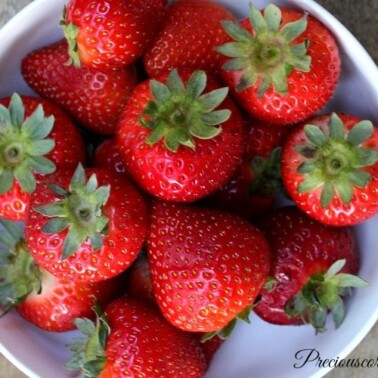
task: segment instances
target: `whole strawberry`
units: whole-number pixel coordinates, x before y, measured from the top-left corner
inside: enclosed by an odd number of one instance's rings
[[[131,65],[109,72],[84,66],[78,67],[66,64],[68,59],[67,44],[66,40],[62,40],[31,52],[23,59],[21,68],[23,77],[26,82],[36,93],[57,103],[64,109],[85,128],[99,134],[109,135],[114,133],[123,107],[136,83],[137,79],[135,68]]]
[[[71,59],[76,66],[82,64],[100,69],[110,69],[119,68],[134,61],[141,56],[152,39],[158,28],[165,12],[166,0],[130,0],[126,1],[112,0],[103,0],[92,2],[85,0],[69,0],[61,23],[67,40],[69,44],[69,52]]]
[[[74,319],[78,317],[93,317],[92,308],[96,299],[103,307],[113,300],[118,293],[120,281],[118,278],[94,283],[75,282],[65,278],[57,278],[38,266],[30,254],[25,243],[23,232],[20,226],[10,221],[0,219],[0,225],[3,229],[0,234],[0,253],[1,257],[0,272],[0,303],[4,310],[3,315],[13,308],[26,320],[43,329],[54,332],[61,332],[75,329]]]
[[[116,134],[119,151],[127,170],[143,189],[161,199],[177,201],[193,201],[205,196],[216,189],[230,178],[239,163],[243,150],[243,133],[241,116],[231,99],[227,96],[228,88],[221,88],[219,84],[202,71],[179,73],[174,69],[168,76],[164,75],[156,80],[148,80],[141,83],[136,87],[125,108]]]
[[[193,332],[205,332],[211,335],[217,334],[222,338],[228,337],[238,318],[248,321],[248,314],[253,303],[265,282],[269,269],[270,250],[266,239],[256,227],[242,219],[224,212],[196,207],[194,205],[178,204],[156,201],[152,209],[150,229],[147,239],[147,247],[150,272],[156,301],[165,317],[178,328]]]
[[[332,113],[315,117],[293,129],[287,138],[282,151],[282,180],[288,194],[302,210],[312,217],[323,223],[337,226],[354,225],[374,216],[378,213],[378,131],[370,121],[364,120],[352,115]]]
[[[217,47],[217,50],[226,56],[225,63],[220,73],[225,82],[229,85],[238,103],[242,106],[253,116],[268,122],[278,124],[289,124],[299,122],[321,109],[327,102],[334,92],[339,79],[341,64],[338,47],[334,37],[330,31],[314,17],[293,9],[281,8],[271,4],[261,11],[251,4],[249,18],[238,23],[226,21],[222,24],[233,41]]]
[[[281,146],[289,128],[287,127],[277,127],[258,120],[248,118],[244,120],[245,132],[245,149],[241,163],[230,180],[212,194],[204,199],[204,203],[208,206],[227,211],[251,220],[273,207],[276,201],[278,192],[281,187],[281,176],[280,172],[281,158]]]
[[[79,162],[86,163],[86,151],[81,135],[72,121],[61,109],[49,101],[44,99],[28,96],[21,96],[15,93],[10,97],[0,98],[0,109],[2,121],[0,127],[0,216],[12,220],[25,220],[29,205],[31,193],[36,189],[37,182],[60,168],[74,168]]]
[[[122,378],[142,376],[153,378],[199,378],[203,376],[207,368],[204,356],[197,339],[192,335],[184,332],[170,325],[164,318],[154,304],[140,300],[125,297],[112,302],[106,309],[105,314],[101,314],[100,310],[96,307],[97,318],[96,325],[86,319],[77,319],[76,324],[88,339],[80,339],[69,347],[75,354],[66,365],[68,369],[74,371],[80,370],[83,377],[113,378]]]
[[[336,327],[340,326],[345,316],[344,301],[351,293],[351,287],[365,287],[367,283],[354,275],[359,271],[359,253],[355,237],[351,228],[326,226],[309,217],[295,206],[288,206],[274,210],[262,217],[258,225],[264,233],[269,241],[272,249],[270,275],[267,285],[262,289],[260,298],[254,309],[255,313],[268,322],[276,324],[299,324],[309,323],[319,332],[325,331],[327,315],[330,310]]]
[[[74,173],[70,171],[58,171],[46,181],[40,184],[33,194],[31,206],[26,222],[25,237],[30,252],[40,266],[59,278],[63,278],[78,281],[96,282],[116,276],[130,266],[137,256],[144,242],[147,226],[147,210],[144,199],[137,189],[122,175],[114,172],[98,169],[86,170],[80,164]]]
[[[210,0],[179,0],[174,2],[169,6],[158,34],[144,56],[144,63],[146,71],[152,78],[168,72],[175,68],[202,69],[209,72],[219,69],[221,64],[220,54],[214,50],[215,46],[225,43],[229,40],[227,33],[222,29],[221,21],[226,20],[236,20],[230,11],[224,6]]]

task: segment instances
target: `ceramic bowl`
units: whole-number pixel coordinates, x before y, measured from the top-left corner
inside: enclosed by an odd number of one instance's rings
[[[356,290],[347,307],[347,316],[342,326],[336,331],[330,323],[326,333],[317,335],[310,326],[276,326],[268,324],[252,315],[251,324],[239,324],[231,338],[224,344],[215,357],[205,378],[244,378],[319,377],[325,375],[331,367],[320,367],[316,360],[304,363],[310,351],[315,351],[310,360],[318,355],[322,359],[343,359],[353,350],[373,326],[378,316],[378,216],[357,227],[358,237],[362,254],[362,262],[360,276],[371,283],[368,288]],[[334,97],[323,111],[345,111],[370,120],[378,125],[378,72],[377,67],[364,49],[348,30],[330,14],[315,2],[310,0],[281,0],[274,3],[304,9],[321,20],[335,34],[341,49],[343,63],[341,81]],[[0,96],[9,95],[15,91],[25,94],[31,94],[20,74],[20,60],[30,51],[63,37],[58,25],[65,0],[35,0],[3,27],[0,33]],[[71,354],[64,345],[78,334],[74,332],[55,334],[42,331],[24,321],[15,313],[11,313],[0,320],[0,351],[25,374],[34,378],[66,378],[70,376],[63,366]],[[249,0],[220,0],[241,16],[247,15]],[[267,1],[254,1],[259,8],[265,6]]]

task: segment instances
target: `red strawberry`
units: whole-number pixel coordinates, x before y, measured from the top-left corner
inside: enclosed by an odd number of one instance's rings
[[[119,173],[126,174],[126,170],[121,157],[119,153],[115,138],[110,138],[105,140],[98,146],[94,152],[93,159],[93,163],[94,167],[101,168],[109,169]]]
[[[86,163],[86,151],[81,135],[69,117],[59,108],[50,101],[30,96],[21,96],[14,94],[13,96],[0,99],[0,109],[5,123],[1,123],[0,142],[0,216],[12,220],[25,220],[28,209],[31,193],[35,190],[36,182],[57,169],[76,167],[79,162]]]
[[[216,49],[230,59],[226,59],[221,75],[225,81],[230,87],[237,101],[253,116],[271,123],[280,124],[289,124],[301,121],[322,108],[333,94],[339,79],[341,64],[337,43],[329,30],[315,18],[309,15],[304,15],[298,10],[282,8],[269,4],[262,13],[252,4],[250,8],[250,18],[242,20],[239,24],[227,21],[222,24],[234,40]]]
[[[149,80],[138,84],[126,106],[117,131],[117,140],[119,151],[130,174],[148,193],[163,199],[177,201],[194,201],[208,194],[226,182],[231,176],[239,163],[242,153],[242,123],[240,114],[232,101],[227,95],[227,88],[222,88],[202,71],[196,71],[190,75],[186,72],[182,73],[183,80],[178,74],[176,69],[167,76],[163,76],[156,80]],[[221,105],[221,110],[217,109]]]
[[[289,128],[277,127],[257,120],[247,119],[245,123],[246,134],[245,139],[245,150],[242,162],[230,180],[224,185],[211,195],[205,199],[204,204],[230,212],[248,219],[252,219],[271,208],[275,203],[278,190],[281,186],[280,171],[280,147]]]
[[[93,283],[76,282],[64,278],[58,279],[37,265],[27,249],[21,227],[11,222],[0,218],[0,224],[3,228],[0,238],[1,247],[0,288],[0,304],[4,307],[4,314],[14,307],[26,320],[45,330],[56,332],[66,331],[76,329],[73,320],[78,317],[93,317],[92,309],[95,299],[103,306],[107,305],[115,296],[119,290],[119,278],[115,279]]]
[[[111,303],[106,309],[106,315],[98,314],[96,326],[85,319],[78,319],[76,323],[78,327],[88,338],[88,343],[84,340],[80,340],[70,347],[76,353],[67,364],[68,369],[75,371],[79,369],[92,377],[105,378],[149,377],[180,378],[199,378],[203,376],[207,368],[203,353],[195,337],[172,326],[165,320],[154,304],[130,298],[121,298]]]
[[[251,306],[266,280],[269,268],[269,248],[264,236],[256,227],[240,218],[214,210],[198,208],[194,206],[164,202],[156,202],[152,208],[150,229],[147,241],[147,247],[151,278],[156,300],[164,316],[177,327],[186,331],[217,333],[223,338],[228,336],[236,322],[236,318],[246,320]]]
[[[43,97],[49,98],[70,113],[81,125],[90,130],[102,134],[113,134],[122,109],[137,81],[136,72],[133,66],[126,66],[118,70],[114,70],[110,72],[102,71],[84,66],[76,67],[66,64],[68,57],[66,40],[63,40],[30,53],[23,59],[21,68],[23,77],[27,84],[37,93]]]
[[[145,69],[150,76],[155,77],[168,72],[175,68],[202,69],[210,72],[220,68],[220,54],[215,51],[214,47],[224,43],[230,39],[222,27],[221,21],[226,20],[236,20],[230,11],[223,6],[210,0],[178,0],[170,5],[160,30],[157,36],[151,46],[147,51],[144,57]]]
[[[146,205],[142,196],[128,180],[122,175],[114,172],[97,169],[85,170],[79,165],[72,177],[72,171],[59,171],[49,178],[48,182],[42,182],[33,194],[31,206],[26,223],[25,236],[30,252],[41,267],[58,277],[75,280],[95,282],[110,278],[124,271],[136,258],[144,242],[147,225],[147,214]]]
[[[147,300],[155,301],[153,289],[150,275],[147,257],[145,253],[141,252],[136,260],[133,264],[127,271],[127,275],[125,285],[125,290],[127,294],[135,298]]]
[[[315,117],[295,128],[288,136],[282,152],[282,179],[287,192],[302,210],[312,217],[323,223],[337,226],[357,224],[373,216],[378,213],[378,132],[371,122],[349,115],[332,113]]]
[[[271,265],[269,285],[262,289],[260,300],[254,308],[255,313],[270,323],[281,324],[296,324],[311,323],[319,333],[324,331],[328,311],[331,311],[336,327],[340,325],[344,318],[344,310],[343,299],[350,294],[351,287],[361,287],[366,286],[366,282],[353,275],[357,273],[359,268],[359,253],[354,235],[351,228],[326,226],[309,217],[294,206],[289,206],[273,210],[264,216],[258,224],[269,240],[272,250]]]
[[[70,46],[69,51],[72,60],[75,65],[82,63],[89,66],[104,69],[119,68],[134,61],[142,55],[158,28],[165,12],[166,0],[130,0],[126,1],[110,0],[103,0],[92,2],[85,0],[70,0],[67,5],[63,19],[61,23]]]

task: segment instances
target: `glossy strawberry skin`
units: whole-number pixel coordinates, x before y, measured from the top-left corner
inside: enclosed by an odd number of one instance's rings
[[[48,138],[55,140],[55,146],[53,150],[44,156],[56,164],[57,169],[70,168],[75,168],[79,162],[85,164],[86,160],[86,149],[81,135],[76,126],[66,113],[60,109],[57,105],[46,99],[23,95],[22,100],[25,107],[25,118],[29,117],[41,103],[46,116],[53,115],[55,119],[54,126]],[[0,196],[0,216],[10,220],[25,220],[29,206],[30,200],[30,194],[23,191],[18,182],[14,181],[12,188],[6,193]],[[10,96],[0,99],[0,105],[8,107],[10,100]],[[43,179],[43,175],[36,174],[37,179]]]
[[[230,180],[208,197],[204,199],[204,203],[208,206],[227,211],[247,219],[251,220],[262,214],[271,208],[275,203],[277,192],[263,187],[257,189],[253,192],[250,190],[256,177],[254,169],[251,163],[254,158],[268,158],[274,149],[281,146],[290,127],[279,127],[248,117],[244,119],[245,139],[245,149],[241,163]]]
[[[378,163],[365,167],[365,171],[371,174],[371,180],[365,188],[360,188],[354,187],[353,192],[353,197],[349,205],[343,204],[338,195],[334,198],[330,205],[325,208],[322,207],[320,201],[320,190],[311,191],[303,193],[298,193],[298,187],[303,180],[303,176],[296,172],[299,165],[303,162],[304,158],[295,151],[295,146],[302,143],[305,139],[303,128],[305,124],[312,124],[321,126],[324,130],[330,119],[330,115],[320,115],[312,118],[305,123],[298,125],[288,136],[282,150],[282,175],[283,183],[289,195],[302,210],[315,219],[325,224],[336,226],[344,226],[357,224],[375,215],[378,211]],[[350,130],[353,126],[362,119],[351,115],[343,114],[339,114],[340,118],[344,122],[346,129]],[[362,144],[362,147],[378,148],[378,133],[375,127],[373,133],[369,141]]]
[[[73,322],[74,318],[84,317],[92,319],[94,314],[92,309],[95,298],[100,305],[104,307],[114,299],[120,291],[120,281],[119,277],[104,281],[93,283],[75,282],[70,279],[62,278],[57,278],[47,272],[42,270],[41,293],[33,291],[25,298],[21,304],[16,307],[18,313],[25,319],[40,328],[52,332],[63,332],[73,330],[77,327]]]
[[[182,378],[199,378],[203,376],[207,368],[203,353],[197,339],[192,335],[181,331],[169,324],[160,313],[156,306],[150,303],[130,298],[122,298],[111,303],[106,309],[106,314],[109,320],[111,331],[106,343],[106,364],[99,378],[111,378],[116,377],[123,378],[140,375],[151,377]]]
[[[237,101],[250,115],[266,122],[281,125],[297,123],[305,119],[322,108],[334,93],[339,79],[341,68],[341,62],[337,44],[330,31],[312,16],[308,15],[308,29],[294,41],[300,43],[307,39],[309,40],[308,53],[311,57],[310,73],[293,70],[288,77],[288,95],[284,96],[279,94],[271,88],[259,99],[257,93],[258,83],[240,92],[234,90],[242,75],[241,71],[230,71],[222,70],[220,73],[224,81],[230,86]],[[294,9],[280,8],[282,13],[282,25],[300,19],[304,14]],[[240,23],[242,27],[251,32],[252,28],[248,19],[243,19]]]
[[[219,330],[231,321],[243,310],[253,303],[266,279],[269,268],[269,247],[264,237],[256,227],[240,218],[214,210],[197,208],[192,205],[176,204],[156,201],[152,209],[150,229],[147,241],[147,247],[150,272],[156,300],[165,317],[174,325],[184,330],[198,332],[210,332]]]
[[[194,201],[210,193],[227,181],[235,170],[240,161],[243,150],[243,129],[241,115],[233,102],[228,96],[221,105],[221,109],[228,109],[232,110],[232,116],[222,124],[222,132],[216,137],[212,139],[196,139],[195,148],[180,146],[177,152],[168,151],[162,140],[150,146],[145,142],[150,130],[140,124],[139,118],[148,102],[152,97],[148,80],[139,84],[135,89],[123,112],[116,135],[119,152],[129,173],[140,186],[144,190],[156,197],[166,200],[189,202]],[[220,87],[216,80],[209,77],[206,92]],[[167,76],[163,75],[156,80],[166,82]]]
[[[99,134],[108,135],[114,134],[121,111],[137,81],[136,71],[132,65],[127,66],[110,72],[91,68],[86,66],[77,67],[66,64],[69,58],[67,51],[67,44],[64,39],[53,44],[29,53],[22,61],[22,74],[25,81],[36,93],[53,101],[64,109],[85,128]]]
[[[262,289],[260,301],[254,308],[255,313],[268,322],[276,324],[292,324],[299,325],[304,323],[300,317],[289,317],[285,312],[285,305],[303,286],[311,276],[317,273],[324,272],[337,260],[346,259],[346,263],[342,271],[346,273],[357,274],[359,267],[359,253],[356,243],[355,237],[351,228],[343,227],[333,227],[322,224],[311,218],[294,206],[289,206],[273,210],[262,217],[258,224],[260,228],[264,233],[269,241],[272,250],[270,276],[277,280],[273,290]]]
[[[229,38],[221,26],[221,21],[226,20],[234,20],[235,18],[230,11],[223,6],[212,1],[204,0],[180,0],[170,5],[159,32],[151,46],[146,52],[144,59],[145,68],[147,72],[151,77],[155,77],[167,72],[174,68],[181,67],[185,67],[189,69],[203,69],[211,72],[219,69],[221,60],[219,54],[214,49],[215,46],[225,43]]]
[[[55,234],[45,234],[41,230],[48,218],[35,210],[36,207],[55,202],[60,198],[47,188],[47,182],[43,182],[32,195],[31,210],[26,221],[25,235],[27,244],[30,252],[41,267],[58,277],[81,281],[97,282],[116,276],[130,266],[137,256],[144,242],[147,226],[147,209],[144,199],[137,189],[122,175],[99,169],[87,170],[88,177],[91,173],[96,173],[99,185],[111,185],[111,193],[102,213],[109,218],[108,233],[104,238],[103,248],[95,252],[87,239],[74,254],[64,260],[61,259],[63,242],[67,234],[67,229]],[[69,184],[73,171],[58,171],[48,181],[67,189]]]
[[[139,0],[123,1],[113,0],[90,2],[86,0],[70,0],[67,5],[65,19],[67,23],[71,22],[80,28],[77,38],[78,52],[81,63],[93,67],[107,70],[121,67],[134,61],[141,56],[153,37],[165,12],[166,0]]]
[[[98,168],[102,168],[114,170],[116,172],[124,174],[127,173],[121,157],[118,151],[117,144],[115,138],[110,138],[103,141],[96,149],[93,156],[93,166]]]

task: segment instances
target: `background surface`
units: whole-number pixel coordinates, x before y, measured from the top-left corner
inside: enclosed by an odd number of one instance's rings
[[[376,63],[378,63],[378,0],[319,0],[317,1],[337,17],[356,37],[366,49],[373,58]],[[377,323],[360,345],[353,351],[349,358],[371,359],[378,360],[378,324]],[[356,368],[336,368],[325,377],[330,378],[371,378],[378,377],[377,368],[370,369]],[[33,0],[0,0],[0,27],[6,23],[11,17]],[[27,377],[0,355],[0,378],[24,378]]]

